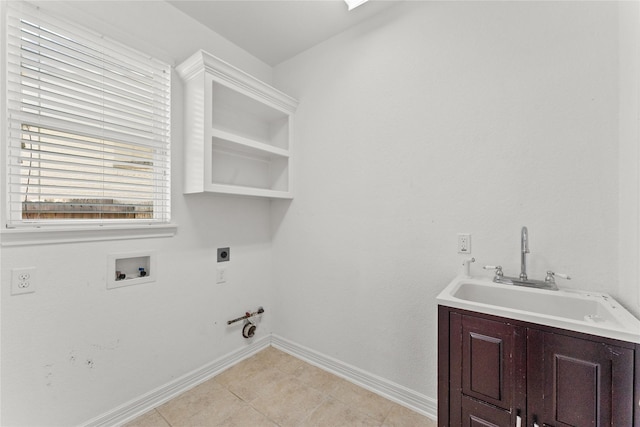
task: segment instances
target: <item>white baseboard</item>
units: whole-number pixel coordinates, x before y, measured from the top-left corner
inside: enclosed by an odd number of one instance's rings
[[[147,393],[82,424],[87,427],[104,427],[119,426],[170,400],[182,393],[209,379],[228,368],[251,356],[270,345],[272,336],[268,335],[257,340],[241,350],[230,353],[210,363]]]
[[[88,427],[108,427],[119,426],[153,409],[214,376],[271,345],[302,360],[345,379],[379,395],[435,420],[437,416],[437,400],[380,377],[275,335],[270,335],[260,338],[243,349],[228,354],[208,364],[126,403],[88,421],[82,425]]]
[[[271,345],[311,364],[337,375],[370,391],[435,420],[437,419],[437,400],[409,389],[403,386],[350,365],[333,358],[287,340],[276,335],[271,336]]]

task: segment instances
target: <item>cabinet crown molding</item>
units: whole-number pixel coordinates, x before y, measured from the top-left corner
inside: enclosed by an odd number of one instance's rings
[[[222,83],[236,88],[284,112],[291,113],[295,112],[298,105],[297,100],[265,83],[245,72],[217,57],[203,50],[199,50],[190,57],[176,67],[176,71],[185,82],[194,79],[201,73],[205,71]]]

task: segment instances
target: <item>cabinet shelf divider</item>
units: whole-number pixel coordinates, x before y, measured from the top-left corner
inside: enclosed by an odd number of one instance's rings
[[[285,158],[289,158],[289,151],[282,148],[277,147],[258,141],[215,128],[211,128],[211,136],[220,139],[248,148],[258,151]]]

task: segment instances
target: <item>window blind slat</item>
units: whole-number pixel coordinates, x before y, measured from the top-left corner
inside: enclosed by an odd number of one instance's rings
[[[169,82],[162,79],[138,83],[125,77],[107,73],[103,70],[87,68],[90,64],[86,64],[75,58],[66,57],[59,53],[48,51],[45,46],[39,45],[31,40],[11,39],[8,50],[11,57],[19,57],[24,64],[20,64],[26,69],[33,66],[37,69],[41,66],[54,73],[59,73],[73,81],[77,80],[86,83],[101,80],[104,84],[105,90],[111,90],[124,95],[129,92],[131,97],[138,99],[145,103],[154,98],[154,92],[149,90],[147,86],[152,84],[154,89],[159,86],[169,86]]]
[[[106,225],[109,221],[168,222],[170,217],[170,70],[168,65],[87,30],[26,6],[21,2],[9,5],[7,13],[7,54],[8,161],[7,165],[9,226],[92,222]]]
[[[154,124],[154,127],[163,128],[167,126],[166,115],[160,113],[159,106],[147,106],[134,104],[125,99],[106,97],[104,92],[92,93],[88,91],[78,92],[72,89],[59,84],[53,79],[46,80],[33,78],[27,75],[23,75],[22,84],[18,83],[9,83],[8,90],[18,98],[18,95],[35,97],[36,95],[49,97],[70,102],[77,102],[86,105],[90,108],[103,108],[112,113],[118,113],[123,116],[126,114],[131,121],[149,121]],[[37,88],[38,92],[34,91],[31,93],[22,87],[23,85]]]
[[[127,189],[120,186],[107,186],[95,183],[92,187],[89,182],[85,182],[84,185],[75,185],[79,181],[58,181],[56,186],[56,180],[47,180],[50,184],[38,185],[34,185],[30,183],[22,183],[26,186],[33,186],[35,192],[28,193],[38,197],[42,192],[52,194],[67,194],[76,197],[104,197],[108,195],[113,198],[124,197],[135,198],[139,200],[151,200],[154,198],[148,196],[149,193],[148,188]],[[27,194],[26,190],[23,194]]]
[[[108,59],[107,55],[103,52],[98,52],[94,55],[90,55],[65,43],[38,33],[37,29],[32,32],[23,30],[20,38],[21,44],[21,49],[32,52],[41,58],[48,58],[60,65],[68,65],[85,74],[92,74],[113,82],[121,83],[135,92],[147,97],[152,97],[154,92],[153,76],[137,72],[132,72],[128,68],[119,67],[117,72],[109,68]]]
[[[132,167],[144,168],[153,170],[154,162],[146,158],[135,158],[119,156],[101,156],[87,152],[83,155],[77,154],[70,150],[64,153],[59,153],[55,151],[49,151],[45,150],[40,147],[32,147],[29,142],[16,154],[17,150],[13,150],[9,152],[22,160],[25,159],[38,160],[44,162],[58,163],[72,167],[95,167],[112,168],[119,167],[121,168]],[[104,173],[109,173],[109,169],[105,169]]]
[[[101,192],[94,194],[85,191],[87,194],[70,195],[65,192],[61,194],[54,192],[40,192],[37,194],[33,194],[33,199],[21,199],[20,204],[27,202],[35,202],[57,204],[67,204],[78,203],[79,200],[96,199],[102,200],[104,205],[110,205],[109,201],[114,200],[129,206],[150,205],[154,206],[157,205],[156,201],[152,199],[144,199],[138,195],[134,195],[130,197],[117,191],[115,192]]]
[[[31,80],[36,87],[41,83],[63,88],[68,91],[82,95],[87,95],[113,103],[120,104],[137,109],[144,113],[163,113],[164,103],[155,98],[148,98],[136,97],[132,92],[113,87],[96,86],[95,80],[90,79],[81,74],[76,74],[56,67],[47,63],[38,62],[38,58],[32,59],[23,55],[15,55],[11,54],[9,58],[19,60],[21,65],[21,80],[15,83],[22,84]]]
[[[55,107],[55,105],[50,105],[43,103],[36,105],[22,101],[23,111],[39,117],[45,117],[69,123],[73,123],[91,127],[107,136],[108,134],[119,135],[132,136],[143,138],[146,137],[153,138],[152,134],[136,127],[123,125],[123,123],[111,121],[106,121],[107,118],[104,114],[100,115],[88,115],[88,112],[82,113],[82,111],[70,111],[68,108],[63,110]]]
[[[149,189],[139,189],[138,191],[120,188],[97,188],[77,187],[69,185],[64,187],[46,186],[36,187],[33,192],[22,191],[22,201],[43,201],[47,202],[53,200],[41,200],[43,195],[55,195],[60,198],[63,194],[67,198],[77,199],[82,198],[98,199],[99,198],[120,199],[125,199],[141,201],[153,201],[154,197],[145,197],[144,194],[148,194]]]
[[[164,63],[140,52],[132,49],[92,31],[74,24],[32,9],[27,6],[19,11],[14,7],[15,13],[8,16],[8,26],[18,30],[11,31],[10,35],[18,37],[23,29],[37,28],[50,34],[56,33],[55,37],[60,37],[69,40],[69,43],[74,43],[80,47],[79,49],[89,53],[104,51],[113,60],[104,62],[111,68],[123,67],[139,73],[157,76],[164,72],[157,72],[165,67]]]
[[[95,202],[95,199],[77,199],[73,201],[75,206],[86,208],[85,212],[92,208],[104,206],[124,208],[143,208],[148,209],[152,206],[149,204],[143,204],[133,205],[116,201]],[[28,201],[22,203],[27,203],[35,205],[45,206],[49,206],[57,212],[64,212],[65,207],[55,202],[46,202]]]
[[[55,129],[60,132],[67,133],[70,137],[77,136],[85,136],[89,138],[98,138],[123,143],[129,142],[141,146],[152,147],[158,143],[168,144],[168,135],[160,141],[153,138],[151,134],[146,137],[142,135],[134,135],[122,132],[118,132],[112,129],[100,127],[100,123],[81,123],[77,121],[73,121],[71,117],[67,117],[63,114],[58,117],[52,117],[29,112],[15,111],[10,111],[9,118],[18,124],[25,123],[36,127],[40,127],[50,129]]]
[[[138,100],[143,103],[147,103],[153,100],[153,94],[141,87],[145,83],[140,83],[139,87],[133,86],[133,82],[123,79],[119,80],[105,73],[92,72],[91,69],[87,69],[88,65],[76,60],[69,58],[47,54],[46,50],[39,46],[39,50],[31,49],[27,49],[23,46],[19,56],[23,59],[23,69],[37,72],[42,68],[47,67],[49,71],[56,70],[62,75],[67,76],[68,80],[73,82],[77,81],[86,83],[100,81],[105,91],[124,95],[128,94],[130,98]],[[27,62],[32,62],[34,58],[37,59],[37,66]]]
[[[114,109],[54,94],[49,93],[45,91],[41,91],[40,96],[32,95],[23,93],[19,95],[21,97],[23,105],[28,105],[35,108],[46,109],[53,111],[65,111],[76,116],[82,117],[83,113],[92,115],[86,119],[93,119],[90,121],[99,121],[102,119],[109,119],[110,121],[119,123],[124,129],[133,129],[150,134],[158,134],[162,135],[162,129],[154,126],[152,119],[145,122],[141,120],[132,120],[123,114]]]
[[[145,177],[146,179],[163,176],[159,173],[153,173],[154,169],[150,162],[130,162],[108,161],[101,161],[98,159],[88,158],[86,162],[72,161],[68,161],[65,157],[53,155],[48,156],[22,155],[20,159],[22,163],[20,168],[26,171],[36,169],[40,166],[64,173],[75,173],[77,174],[87,172],[99,174],[105,176],[105,179],[110,176],[119,176],[135,174]]]
[[[138,184],[144,186],[149,185],[150,177],[146,174],[139,174],[144,176],[126,176],[113,174],[106,176],[90,171],[82,171],[63,169],[58,169],[40,166],[37,169],[33,168],[28,171],[21,173],[10,172],[8,176],[12,177],[21,178],[33,174],[34,176],[63,177],[67,177],[71,178],[78,177],[77,179],[84,179],[88,181],[114,183],[121,183],[130,185],[134,185]],[[157,176],[156,179],[161,179],[161,176]]]
[[[126,144],[118,141],[108,140],[100,140],[93,138],[84,137],[80,138],[65,135],[64,131],[59,131],[42,127],[25,124],[20,132],[20,138],[23,143],[52,142],[60,145],[77,146],[81,146],[88,150],[91,147],[98,151],[128,152],[132,157],[140,157],[147,158],[153,153],[162,149],[160,146],[156,147],[148,145]]]
[[[49,66],[42,64],[36,69],[27,61],[23,60],[24,66],[21,71],[20,81],[10,82],[10,88],[14,90],[18,89],[22,86],[28,87],[30,86],[38,89],[42,86],[54,93],[63,93],[70,98],[92,100],[99,103],[105,103],[110,106],[115,105],[120,105],[143,117],[156,115],[165,116],[164,104],[156,99],[139,99],[134,97],[131,92],[122,91],[105,87],[96,87],[92,82],[75,75],[69,75],[62,71],[52,72]]]
[[[155,198],[147,193],[139,192],[105,189],[100,189],[100,191],[92,191],[86,188],[69,186],[67,187],[41,186],[33,191],[23,191],[19,193],[23,196],[19,201],[24,201],[26,196],[36,200],[47,201],[55,201],[54,198],[62,198],[70,200],[83,198],[98,199],[104,199],[131,200],[133,205],[137,202],[143,202],[154,201]]]
[[[110,171],[121,170],[133,170],[135,167],[137,171],[142,168],[149,169],[149,172],[143,171],[150,177],[157,176],[162,176],[165,171],[156,171],[152,166],[147,163],[131,162],[103,161],[85,158],[86,159],[77,158],[69,160],[69,156],[55,156],[39,157],[30,156],[27,152],[15,156],[16,159],[22,162],[21,169],[28,170],[29,166],[24,164],[24,162],[37,162],[48,165],[53,168],[57,165],[59,170],[67,171],[72,169],[79,172],[85,170],[90,170],[103,175],[109,175]],[[105,168],[107,162],[110,168]]]
[[[26,169],[30,167],[24,164],[25,161],[37,162],[49,164],[53,165],[57,164],[66,166],[68,168],[76,168],[79,170],[91,168],[107,176],[110,170],[115,170],[119,169],[126,170],[154,170],[152,162],[147,160],[124,160],[121,158],[108,159],[110,158],[101,158],[93,156],[84,156],[63,154],[59,154],[55,152],[49,152],[25,148],[18,157],[23,163],[21,168]]]
[[[80,77],[81,76],[90,81],[101,79],[105,86],[118,91],[123,88],[140,99],[146,101],[153,97],[152,87],[148,87],[148,83],[144,81],[132,81],[122,76],[115,75],[97,67],[82,58],[72,57],[65,54],[60,50],[52,50],[45,41],[39,40],[35,40],[21,39],[22,44],[21,51],[21,55],[24,59],[31,57],[38,58],[41,63],[64,70],[69,74]]]

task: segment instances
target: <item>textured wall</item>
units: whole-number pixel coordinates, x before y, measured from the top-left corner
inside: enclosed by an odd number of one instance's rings
[[[456,232],[472,232],[473,274],[490,275],[479,268],[485,264],[502,264],[507,274],[519,272],[520,227],[527,224],[530,235],[529,276],[542,278],[547,269],[570,274],[575,279],[561,286],[608,291],[617,296],[618,158],[618,11],[616,3],[596,2],[402,2],[376,18],[311,49],[275,68],[275,83],[301,101],[296,120],[296,197],[289,207],[274,204],[274,285],[278,296],[274,328],[281,336],[432,397],[436,397],[436,295],[461,269],[462,256],[456,253]]]

